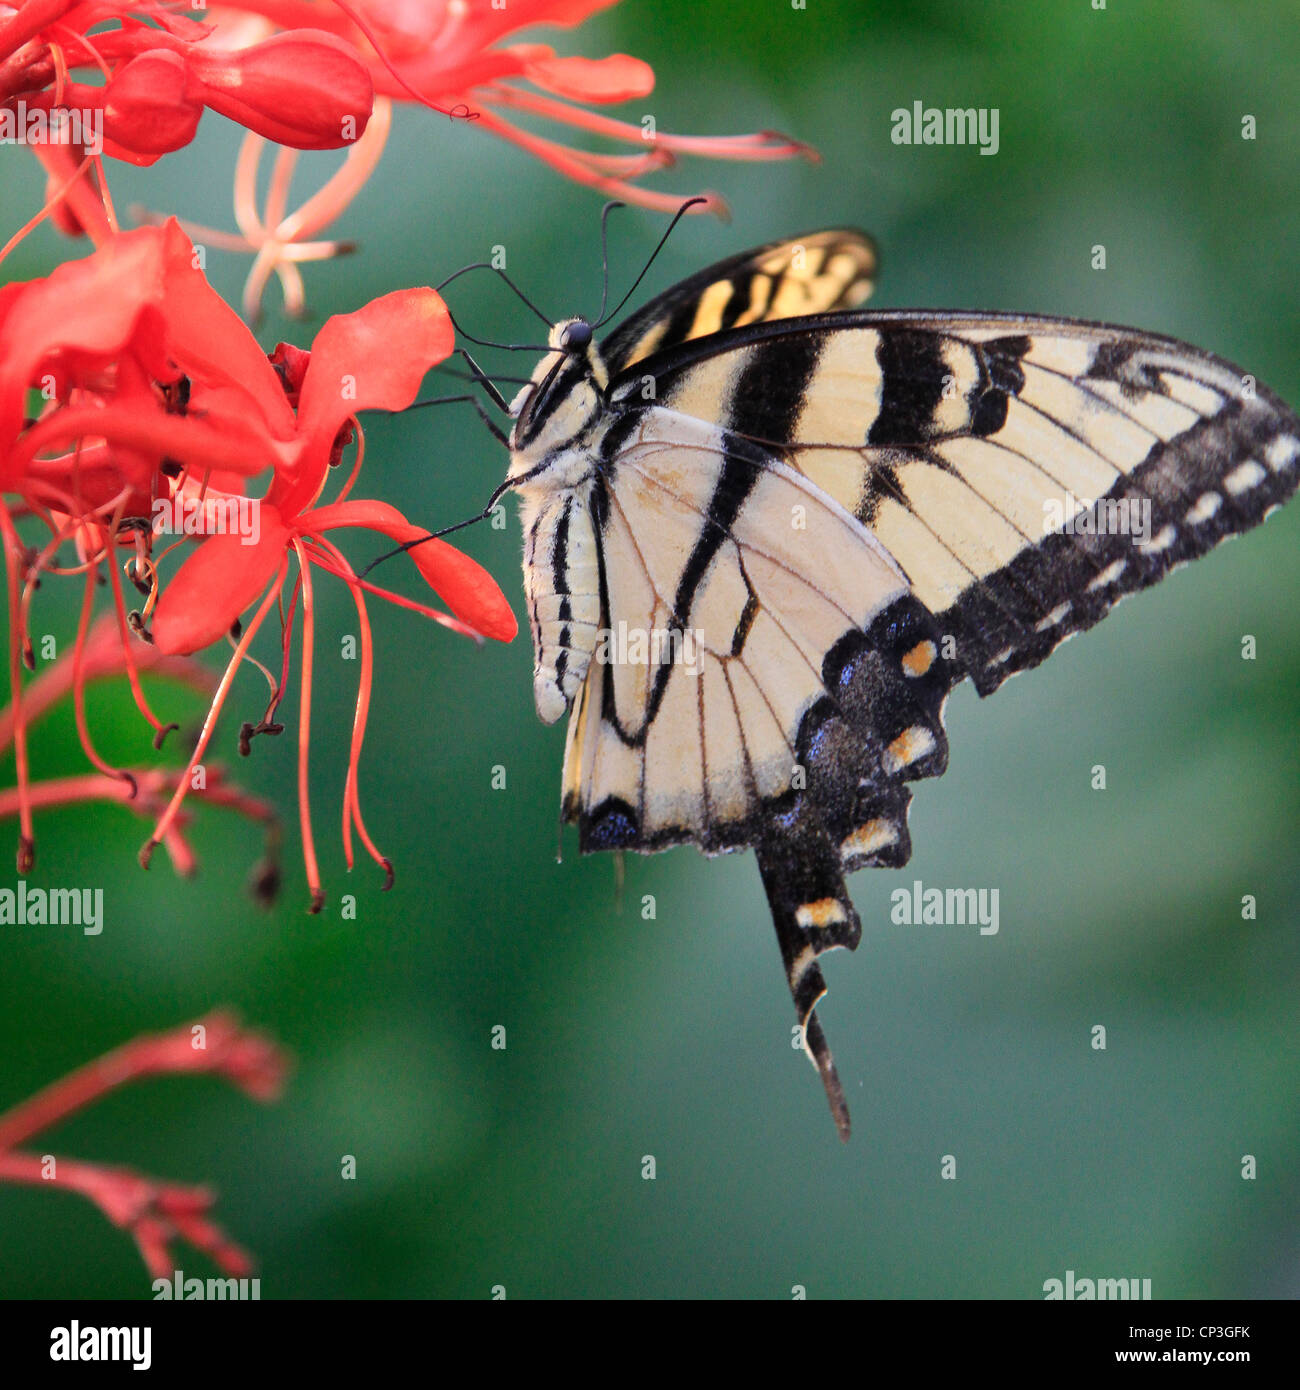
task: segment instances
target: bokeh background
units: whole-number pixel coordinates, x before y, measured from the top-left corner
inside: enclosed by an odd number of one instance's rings
[[[368,864],[346,876],[336,831],[357,665],[336,656],[356,620],[343,587],[321,578],[312,787],[330,907],[310,918],[296,846],[293,737],[260,741],[239,776],[282,806],[290,832],[282,903],[262,913],[243,891],[258,834],[220,811],[201,814],[198,881],[135,867],[145,827],[120,808],[46,815],[36,883],[104,885],[104,934],[27,927],[0,930],[0,1104],[16,1100],[123,1039],[230,1003],[293,1050],[297,1070],[283,1103],[264,1109],[212,1079],[167,1079],[136,1085],[63,1126],[39,1147],[219,1187],[221,1220],[259,1255],[265,1297],[595,1297],[833,1296],[1038,1298],[1052,1276],[1150,1277],[1156,1297],[1280,1297],[1300,1293],[1297,967],[1300,962],[1300,506],[1131,603],[986,703],[960,688],[949,705],[950,772],[915,792],[911,865],[853,880],[866,932],[856,956],[831,957],[822,1012],[857,1125],[848,1147],[837,1141],[816,1076],[790,1044],[791,1008],[752,856],[706,860],[690,849],[628,862],[621,903],[613,860],[555,856],[562,729],[543,729],[532,710],[528,638],[480,650],[412,616],[374,605],[379,671],[361,783],[370,827],[398,867],[387,896]],[[683,164],[661,187],[725,192],[734,220],[688,219],[649,274],[647,293],[744,246],[825,224],[858,224],[875,233],[884,254],[878,304],[1034,310],[1132,322],[1213,348],[1299,401],[1300,32],[1290,0],[1268,3],[873,3],[627,0],[572,34],[541,35],[566,52],[631,51],[655,65],[658,91],[627,116],[699,134],[779,127],[816,145],[822,164]],[[316,320],[399,286],[430,283],[503,244],[513,273],[549,313],[592,312],[599,299],[598,198],[475,129],[404,108],[378,172],[338,227],[360,254],[307,272]],[[6,1296],[149,1296],[132,1242],[75,1196],[0,1188],[0,1291]],[[362,488],[438,525],[476,512],[504,471],[504,454],[463,406],[371,421]],[[149,171],[114,169],[115,197],[227,227],[237,131],[210,115],[194,148]],[[891,145],[890,111],[914,101],[1001,110],[1001,151]],[[999,888],[1001,932],[891,924],[890,891],[913,882]],[[458,316],[478,336],[531,339],[537,325],[491,277],[468,277],[450,293]],[[96,736],[112,755],[144,758],[146,733],[119,689],[93,691]],[[662,216],[631,210],[612,223],[613,285],[628,285],[664,226]],[[517,524],[463,535],[521,609]],[[9,150],[0,179],[6,233],[40,200],[34,160]],[[81,766],[70,710],[60,710],[34,736],[36,766],[51,775]],[[12,278],[44,274],[69,248],[42,230],[5,267]],[[238,721],[261,713],[265,685],[248,671],[218,747],[232,762]],[[36,629],[72,639],[74,596],[45,585]],[[264,339],[308,342],[316,324],[286,324],[272,290]],[[210,278],[236,300],[247,263],[214,253]],[[157,702],[195,720],[197,700],[173,689]],[[303,189],[333,164],[324,154],[303,160]],[[1106,764],[1108,790],[1089,789],[1093,764]],[[342,894],[357,895],[357,920],[341,920]],[[186,1250],[186,1273],[214,1272]],[[418,591],[398,563],[386,578]]]

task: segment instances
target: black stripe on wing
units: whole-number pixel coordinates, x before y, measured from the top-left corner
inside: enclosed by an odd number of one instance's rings
[[[782,387],[783,362],[791,364],[790,381],[809,380],[807,365],[823,355],[833,334],[854,328],[875,330],[880,404],[860,445],[832,445],[862,454],[866,474],[857,514],[869,527],[884,500],[907,507],[943,548],[944,533],[913,508],[898,477],[909,464],[953,471],[936,450],[945,438],[980,438],[997,447],[1011,401],[1025,389],[1024,359],[1038,338],[1072,337],[1092,344],[1096,353],[1086,375],[1066,380],[1092,396],[1104,383],[1119,387],[1119,400],[1096,395],[1098,413],[1124,416],[1125,401],[1163,392],[1159,373],[1170,370],[1223,396],[1221,407],[1168,440],[1155,437],[1147,456],[1120,474],[1069,532],[1033,537],[1000,570],[972,575],[968,587],[938,611],[940,631],[958,640],[958,659],[984,696],[1010,675],[1040,663],[1065,637],[1094,625],[1122,596],[1153,584],[1172,569],[1255,525],[1294,493],[1300,481],[1300,418],[1265,386],[1244,387],[1252,378],[1231,363],[1169,337],[1101,323],[1002,313],[860,310],[754,324],[657,352],[636,369],[655,378],[662,398],[703,362],[743,348],[751,350],[738,382],[765,382],[772,398],[752,389],[728,410],[727,428],[781,457],[817,442],[793,437],[800,411],[795,393]],[[945,343],[966,347],[980,368],[957,410],[942,399]],[[1141,546],[1109,522],[1121,507],[1150,503],[1150,543]],[[999,512],[999,496],[975,493],[971,496]],[[1053,459],[1021,456],[1050,474]],[[1094,449],[1085,432],[1075,438],[1086,449]]]
[[[654,354],[734,328],[735,320],[748,311],[759,315],[759,322],[791,317],[791,310],[783,307],[779,291],[786,278],[803,285],[808,277],[817,275],[838,252],[847,252],[856,268],[841,284],[809,285],[809,292],[820,295],[823,302],[802,306],[824,314],[846,303],[855,308],[869,293],[879,257],[872,239],[856,229],[840,228],[815,231],[769,243],[720,261],[675,284],[630,316],[600,344],[601,355],[614,376],[631,362],[638,367],[647,354],[638,348],[654,330]],[[692,335],[702,298],[713,286],[725,283],[730,287],[725,302],[719,302],[716,322]],[[803,266],[772,274],[762,268],[776,257],[802,247],[807,258]],[[767,280],[756,307],[751,293],[756,279]]]
[[[807,389],[815,374],[825,335],[809,333],[792,338],[784,337],[761,344],[746,363],[732,387],[724,424],[734,437],[730,447],[737,447],[739,439],[782,440],[789,438],[804,402]]]
[[[972,585],[936,619],[940,630],[955,637],[958,659],[983,697],[1013,674],[1040,664],[1063,640],[1098,623],[1121,598],[1155,584],[1173,569],[1210,551],[1222,541],[1254,527],[1295,492],[1300,481],[1300,420],[1279,400],[1260,387],[1256,398],[1228,401],[1220,411],[1166,442],[1156,441],[1147,457],[1074,521],[1072,532],[1054,534],[1020,552],[1009,565]],[[1149,536],[1146,544],[1117,528],[1115,520],[1149,504]],[[1024,593],[1035,594],[1034,612],[1024,614]]]

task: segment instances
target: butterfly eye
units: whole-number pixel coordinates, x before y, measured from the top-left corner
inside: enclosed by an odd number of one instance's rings
[[[566,326],[561,336],[560,343],[561,349],[567,353],[582,352],[589,346],[592,340],[592,328],[589,322],[579,319]]]

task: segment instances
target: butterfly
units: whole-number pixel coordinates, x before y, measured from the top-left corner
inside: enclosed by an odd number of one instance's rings
[[[900,867],[909,859],[909,782],[943,773],[948,755],[943,713],[951,687],[968,678],[982,697],[1100,619],[1118,600],[1265,518],[1300,482],[1300,420],[1281,400],[1230,363],[1167,337],[1099,323],[1024,314],[862,309],[877,274],[874,244],[855,230],[824,230],[738,254],[673,286],[596,343],[592,321],[571,317],[552,326],[545,355],[512,403],[507,483],[519,497],[537,712],[548,725],[568,712],[561,815],[578,827],[581,849],[650,852],[693,841],[707,856],[752,847],[770,907],[804,1048],[821,1078],[841,1137],[851,1128],[843,1090],[815,1009],[825,990],[819,956],[858,944],[862,931],[844,876],[866,866]]]

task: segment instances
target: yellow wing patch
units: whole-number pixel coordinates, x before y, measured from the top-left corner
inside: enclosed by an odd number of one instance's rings
[[[784,319],[854,309],[864,303],[873,291],[878,262],[875,246],[864,234],[849,230],[828,230],[777,243],[726,262],[680,285],[636,315],[603,349],[614,370],[622,371],[660,351],[728,329]]]

